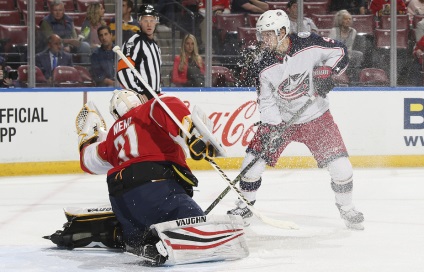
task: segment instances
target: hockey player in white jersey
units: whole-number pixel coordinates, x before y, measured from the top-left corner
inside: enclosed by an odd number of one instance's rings
[[[353,171],[344,142],[329,110],[329,101],[326,95],[335,87],[331,75],[344,72],[348,64],[347,48],[340,42],[320,36],[314,33],[304,32],[296,34],[290,34],[290,22],[285,12],[281,10],[269,10],[261,15],[258,20],[256,26],[259,48],[249,66],[251,74],[249,78],[256,78],[256,83],[261,123],[247,149],[245,158],[242,165],[242,170],[258,156],[259,159],[246,173],[241,179],[239,186],[245,197],[253,204],[256,200],[256,193],[261,185],[261,177],[266,165],[274,166],[287,145],[293,141],[305,144],[311,152],[320,168],[327,168],[331,178],[331,187],[335,194],[335,203],[347,227],[354,229],[363,229],[362,223],[364,219],[363,214],[355,209],[352,199],[353,179]],[[245,219],[251,217],[252,213],[243,202],[237,201],[237,207],[227,212],[231,214],[239,214]],[[286,123],[297,113],[308,100],[314,101],[296,119],[294,123],[286,127]]]

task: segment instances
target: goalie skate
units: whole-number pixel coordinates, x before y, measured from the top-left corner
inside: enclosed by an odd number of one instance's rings
[[[243,218],[244,226],[246,227],[250,225],[250,220],[253,215],[253,214],[244,202],[240,200],[239,200],[237,201],[236,202],[237,207],[228,211],[227,210],[227,214],[236,215],[238,215],[242,217]],[[255,202],[256,201],[251,201],[252,206]]]
[[[362,213],[356,210],[354,206],[352,205],[345,206],[341,206],[341,205],[336,203],[336,205],[339,210],[341,218],[344,220],[345,224],[349,229],[362,230],[365,228],[362,224],[364,220],[364,217]]]
[[[143,245],[142,251],[140,256],[143,260],[143,264],[147,266],[158,266],[164,264],[167,259],[165,255],[164,257],[157,249],[158,246],[164,247],[163,246],[161,241],[159,241],[157,245],[152,245],[148,244],[144,246]]]

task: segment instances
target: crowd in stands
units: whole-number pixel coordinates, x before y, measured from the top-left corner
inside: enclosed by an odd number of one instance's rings
[[[260,14],[269,9],[284,9],[291,20],[291,32],[310,31],[323,36],[342,41],[348,48],[350,64],[346,77],[341,81],[341,85],[363,85],[360,74],[363,69],[378,69],[390,75],[390,38],[386,38],[390,27],[390,0],[324,0],[316,1],[304,0],[303,25],[297,26],[298,1],[250,0],[212,0],[212,41],[213,65],[229,68],[230,77],[234,80],[227,85],[245,86],[242,76],[242,59],[246,50],[251,50],[255,43],[255,23]],[[85,67],[94,86],[115,86],[115,55],[112,50],[115,40],[116,25],[115,14],[105,12],[105,0],[46,0],[36,2],[36,65],[41,71],[47,83],[54,85],[54,69],[58,66],[80,66]],[[162,31],[179,31],[177,49],[181,53],[172,56],[169,86],[204,86],[205,68],[203,56],[205,52],[206,32],[206,0],[139,0],[138,4],[145,3],[152,4],[160,11]],[[397,0],[398,30],[398,85],[423,86],[424,13],[424,0]],[[22,0],[12,0],[0,8],[0,88],[14,85],[4,67],[14,70],[20,65],[26,65],[27,52],[25,47],[26,39],[28,14]],[[137,8],[132,0],[122,0],[122,38],[124,42],[140,29],[136,16]],[[20,36],[21,42],[11,43],[14,36]],[[8,19],[4,20],[3,10],[7,12]],[[11,28],[18,33],[10,34]],[[19,19],[14,19],[16,13]]]

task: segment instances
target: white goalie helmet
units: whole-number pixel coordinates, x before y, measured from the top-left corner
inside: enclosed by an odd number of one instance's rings
[[[289,32],[290,34],[290,21],[288,15],[282,10],[278,9],[276,10],[269,10],[263,13],[258,19],[256,25],[256,30],[257,40],[260,41],[262,40],[261,33],[264,31],[275,31],[277,38],[280,34],[280,30],[284,27],[286,31],[286,35],[279,41],[279,45],[282,40],[286,37]]]
[[[115,90],[113,91],[113,95],[110,102],[110,106],[109,108],[110,112],[114,118],[116,120],[123,116],[125,114],[130,110],[142,104],[143,104],[138,94],[131,90],[123,89],[121,90]]]

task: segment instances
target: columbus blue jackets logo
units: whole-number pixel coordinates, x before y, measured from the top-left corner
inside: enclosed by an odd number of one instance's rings
[[[307,94],[309,89],[309,74],[305,71],[304,73],[300,74],[300,73],[292,75],[291,75],[286,79],[278,86],[278,90],[277,90],[279,95],[282,99],[290,101]]]

